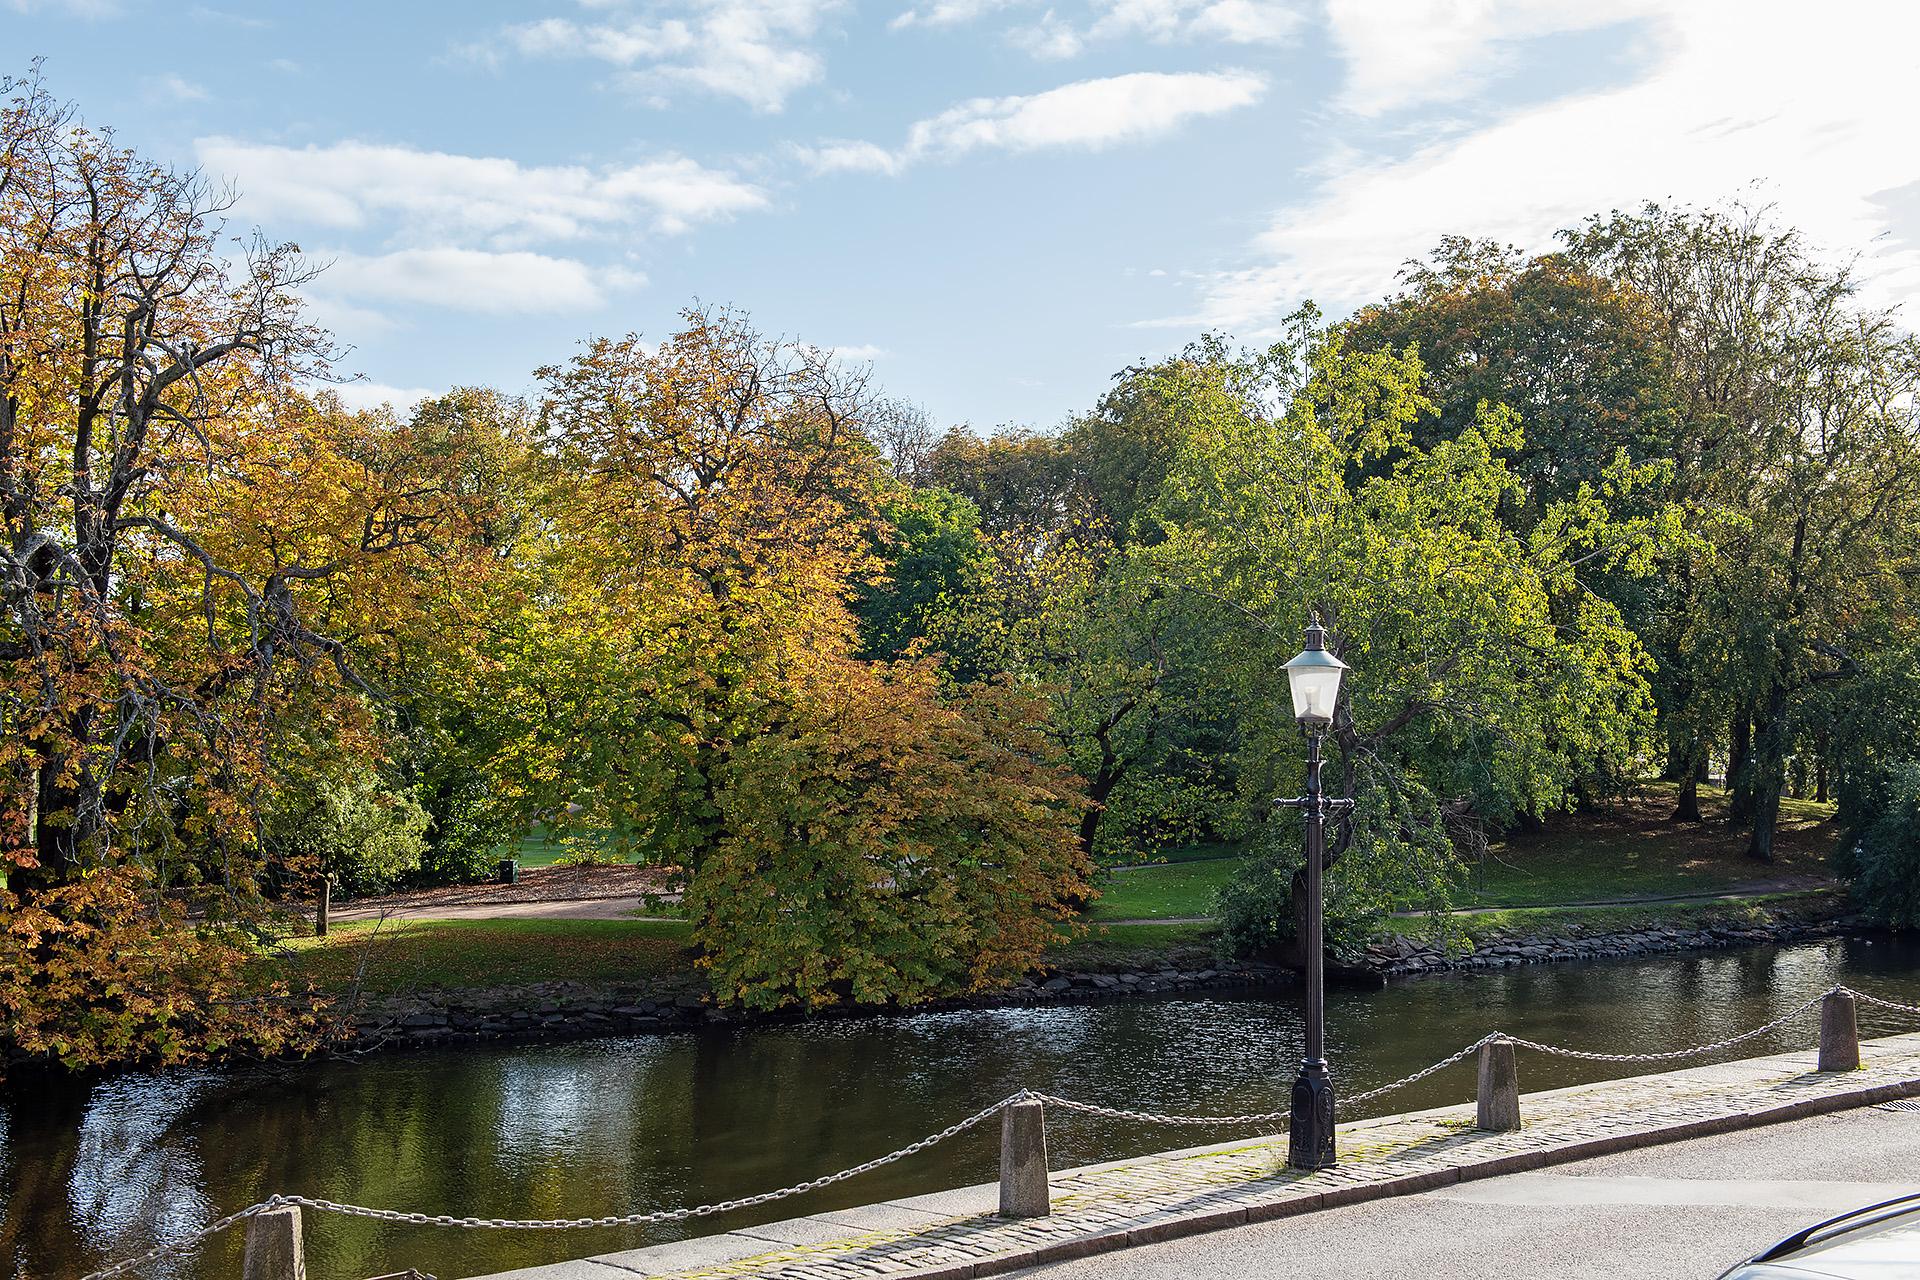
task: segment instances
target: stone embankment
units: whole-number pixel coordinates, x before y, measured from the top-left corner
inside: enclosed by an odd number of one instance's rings
[[[342,1016],[342,1041],[363,1049],[496,1041],[577,1039],[604,1035],[680,1031],[727,1025],[766,1025],[797,1020],[795,1015],[741,1013],[714,1007],[707,993],[689,980],[663,988],[613,990],[560,982],[496,989],[427,992],[366,1000]],[[1341,978],[1364,981],[1455,971],[1487,971],[1533,964],[1729,948],[1812,939],[1852,931],[1858,923],[1815,911],[1762,923],[1716,924],[1696,928],[1657,927],[1615,933],[1575,925],[1558,932],[1485,937],[1473,950],[1454,953],[1405,937],[1371,945],[1339,967]],[[1283,967],[1258,961],[1199,967],[1172,967],[1116,972],[1071,970],[1037,975],[1000,992],[915,1007],[919,1011],[1088,1002],[1128,996],[1246,990],[1295,984],[1297,975]],[[811,1017],[860,1016],[898,1011],[850,1005],[821,1011]]]
[[[1509,933],[1484,936],[1473,949],[1449,954],[1444,948],[1402,936],[1368,945],[1359,959],[1359,966],[1388,978],[1449,971],[1488,971],[1531,964],[1721,949],[1817,939],[1855,930],[1860,922],[1817,909],[1760,922],[1711,924],[1699,927],[1657,926],[1625,931],[1609,931],[1573,925],[1553,933]]]

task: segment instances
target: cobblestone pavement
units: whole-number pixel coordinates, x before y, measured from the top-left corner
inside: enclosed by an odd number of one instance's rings
[[[926,1280],[964,1280],[1220,1228],[1259,1222],[1688,1137],[1694,1137],[1920,1094],[1920,1034],[1864,1042],[1860,1071],[1817,1074],[1810,1050],[1524,1095],[1522,1130],[1490,1134],[1474,1130],[1471,1104],[1342,1125],[1338,1167],[1305,1176],[1285,1169],[1285,1136],[1269,1136],[1063,1171],[1051,1177],[1053,1213],[1044,1219],[1010,1220],[994,1214],[996,1187],[986,1186],[795,1219],[721,1235],[502,1274],[499,1280],[612,1280],[639,1275],[697,1280],[855,1280],[878,1276],[911,1276]]]

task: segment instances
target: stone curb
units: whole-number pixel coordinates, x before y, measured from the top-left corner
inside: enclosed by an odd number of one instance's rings
[[[1798,1100],[1774,1107],[1565,1144],[1558,1147],[1495,1157],[1482,1162],[1330,1189],[1318,1195],[1298,1197],[1274,1203],[1185,1214],[1136,1227],[1082,1236],[1037,1248],[995,1255],[978,1261],[898,1272],[898,1280],[967,1280],[1259,1222],[1271,1221],[1337,1207],[1411,1195],[1462,1182],[1475,1181],[1642,1148],[1818,1116],[1920,1095],[1920,1078]]]

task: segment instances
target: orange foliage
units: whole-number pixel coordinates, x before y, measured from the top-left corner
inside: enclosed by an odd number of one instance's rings
[[[721,998],[753,1007],[816,1006],[841,1000],[912,1003],[940,995],[984,990],[1032,969],[1049,943],[1070,934],[1074,899],[1086,896],[1091,868],[1075,834],[1080,781],[1051,760],[1038,700],[1006,684],[976,685],[943,704],[932,663],[864,664],[838,654],[796,654],[761,733],[736,745],[720,802],[727,832],[693,881],[687,900],[714,987]]]
[[[52,1060],[70,1068],[141,1063],[168,1065],[244,1053],[266,1056],[309,1051],[320,1043],[325,1033],[321,1005],[275,984],[263,987],[246,977],[252,942],[239,932],[191,925],[177,906],[151,893],[151,879],[137,868],[120,866],[37,894],[25,902],[0,890],[0,1021],[5,1021],[7,1046],[18,1058]]]

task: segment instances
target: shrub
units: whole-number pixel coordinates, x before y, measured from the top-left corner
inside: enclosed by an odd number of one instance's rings
[[[1265,823],[1246,862],[1216,895],[1215,910],[1220,926],[1220,948],[1227,957],[1272,957],[1290,952],[1295,936],[1291,894],[1292,877],[1305,865],[1298,820]],[[1337,869],[1323,877],[1326,900],[1324,935],[1329,950],[1344,951],[1364,941],[1378,919],[1379,909],[1362,898]]]
[[[346,894],[374,893],[418,872],[430,818],[411,790],[390,786],[375,768],[351,761],[313,776],[300,787],[285,786],[273,801],[266,827],[267,840],[288,867],[328,874]]]
[[[694,871],[685,902],[717,996],[751,1008],[812,1007],[841,1001],[911,1003],[990,988],[1028,972],[1049,944],[1070,931],[1073,899],[1088,894],[1089,867],[1075,834],[1082,805],[1075,778],[1050,761],[1038,701],[1003,684],[976,686],[952,701],[941,701],[933,663],[876,664],[811,654],[784,685],[764,731],[736,745],[717,796],[726,829],[717,847]]]
[[[251,980],[254,945],[242,927],[209,918],[194,919],[169,895],[155,892],[147,871],[122,865],[49,889],[17,895],[0,890],[0,1047],[22,1056],[53,1059],[68,1067],[194,1062],[240,1052],[265,1055],[311,1050],[324,1034],[319,1003]]]
[[[1902,760],[1877,771],[1875,777],[1864,782],[1855,828],[1836,860],[1836,871],[1852,880],[1853,897],[1870,916],[1896,929],[1920,927],[1920,760]]]

